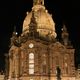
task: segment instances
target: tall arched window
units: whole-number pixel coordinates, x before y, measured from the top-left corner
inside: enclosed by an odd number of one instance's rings
[[[44,75],[46,72],[46,66],[47,62],[46,61],[46,57],[47,57],[45,53],[44,52],[42,59],[43,60],[42,67],[43,71],[42,72]]]
[[[29,74],[34,74],[34,53],[30,53],[29,56]]]
[[[69,58],[68,60],[69,57],[68,54],[65,54],[64,59],[64,63],[65,61],[64,65],[65,69],[65,73],[68,74],[68,65],[69,67],[68,63]]]

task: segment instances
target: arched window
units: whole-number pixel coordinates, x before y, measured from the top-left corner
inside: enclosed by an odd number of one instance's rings
[[[42,66],[43,70],[42,73],[45,74],[46,72],[46,66],[47,62],[46,61],[46,57],[47,57],[45,53],[43,55],[43,61]]]
[[[68,60],[69,56],[68,54],[65,54],[64,59],[64,61],[65,73],[68,74],[68,65],[69,67],[68,62],[69,58]]]
[[[29,74],[34,74],[34,53],[30,53],[29,56]]]

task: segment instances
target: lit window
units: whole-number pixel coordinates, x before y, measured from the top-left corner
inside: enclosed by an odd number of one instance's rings
[[[30,53],[29,56],[29,74],[34,74],[34,53]]]
[[[34,68],[34,64],[29,64],[29,68]]]
[[[34,59],[34,54],[32,53],[29,54],[29,59]]]
[[[67,67],[67,63],[65,63],[65,67]]]
[[[29,45],[29,48],[33,48],[34,46],[33,42],[32,44],[31,42]]]
[[[34,74],[34,69],[29,68],[29,74]]]
[[[34,80],[32,78],[29,80]]]
[[[34,63],[34,60],[29,60],[29,63]]]

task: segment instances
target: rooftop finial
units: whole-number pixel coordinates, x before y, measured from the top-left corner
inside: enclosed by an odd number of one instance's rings
[[[14,26],[14,28],[13,32],[17,35],[18,34],[16,30],[16,26]]]
[[[43,5],[44,5],[44,0],[33,0],[33,5],[38,5],[36,4]]]

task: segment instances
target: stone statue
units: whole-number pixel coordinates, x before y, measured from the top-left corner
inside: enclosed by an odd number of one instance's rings
[[[61,76],[60,78],[61,74],[61,71],[58,65],[57,70],[57,80],[61,80]]]

